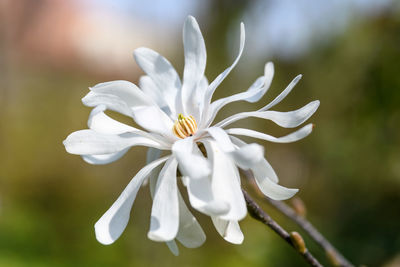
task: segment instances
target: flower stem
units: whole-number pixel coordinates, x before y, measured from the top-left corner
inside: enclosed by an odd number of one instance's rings
[[[279,211],[291,220],[293,221],[305,231],[318,245],[322,247],[331,263],[335,266],[352,267],[355,266],[347,260],[319,231],[307,220],[303,217],[297,214],[293,209],[283,202],[273,200],[269,198],[265,197],[268,202]]]
[[[310,265],[310,266],[314,266],[318,267],[322,266],[314,256],[306,249],[300,249],[296,242],[296,239],[291,237],[292,235],[285,230],[276,222],[264,211],[261,208],[249,195],[243,188],[242,191],[245,198],[249,214],[254,218],[269,227],[275,232],[284,240],[296,250]]]

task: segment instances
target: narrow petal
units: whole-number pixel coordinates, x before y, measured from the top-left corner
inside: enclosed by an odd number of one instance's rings
[[[270,179],[264,174],[258,172],[254,172],[254,174],[255,180],[258,186],[263,193],[270,198],[276,200],[283,200],[291,198],[294,195],[298,192],[298,189],[293,189],[284,187],[276,183]]]
[[[199,179],[203,177],[207,177],[211,172],[208,161],[202,156],[201,152],[195,151],[194,148],[195,147],[198,149],[194,143],[192,138],[187,137],[187,138],[182,139],[175,142],[172,147],[172,151],[177,160],[179,164],[179,169],[184,176],[187,176],[193,179]]]
[[[245,24],[241,23],[240,40],[240,44],[239,51],[238,55],[232,65],[226,69],[220,74],[216,77],[214,81],[211,83],[207,89],[205,96],[204,105],[204,113],[202,117],[201,126],[204,126],[208,117],[208,112],[209,106],[211,102],[212,97],[216,89],[222,82],[236,65],[238,62],[240,58],[244,48],[245,38],[245,32],[244,25]]]
[[[111,118],[104,113],[106,109],[106,105],[99,105],[92,110],[89,116],[88,125],[89,128],[97,132],[107,134],[120,134],[128,132],[144,132],[138,129],[119,122]]]
[[[82,155],[82,157],[87,163],[95,165],[102,165],[110,163],[115,161],[119,159],[124,155],[125,155],[129,148],[127,148],[118,152],[109,154],[91,155]]]
[[[264,157],[263,158],[264,152],[264,148],[260,145],[254,143],[252,144],[245,145],[236,150],[232,153],[233,158],[235,161],[236,165],[242,169],[247,170],[252,168],[258,164]]]
[[[160,149],[165,149],[165,147],[159,143],[146,137],[144,137],[134,133],[127,133],[119,135],[102,134],[92,130],[81,130],[71,133],[63,142],[64,145],[68,153],[80,155],[98,155],[115,153],[132,146],[143,146],[154,147]]]
[[[95,226],[95,231],[97,240],[101,243],[107,245],[112,243],[118,239],[126,227],[130,216],[130,212],[138,191],[141,185],[144,180],[150,173],[154,168],[166,161],[169,157],[164,157],[149,164],[140,170],[130,182],[124,190],[119,197],[105,214],[96,222]]]
[[[178,190],[179,204],[179,230],[176,239],[186,247],[191,248],[195,248],[200,246],[206,241],[206,236],[203,230],[197,220],[192,214],[187,207],[181,195]]]
[[[270,135],[258,132],[253,130],[241,128],[235,128],[227,129],[226,131],[228,134],[237,135],[247,136],[272,142],[279,143],[288,143],[297,141],[304,138],[310,134],[312,132],[313,126],[312,124],[308,124],[300,129],[288,135],[282,137],[278,137],[278,138]]]
[[[251,170],[255,176],[257,175],[267,177],[271,180],[277,184],[279,180],[275,172],[272,167],[269,163],[265,158],[263,158],[251,167]],[[229,136],[234,144],[240,147],[246,146],[247,144],[238,138],[233,136]]]
[[[161,154],[161,151],[159,149],[153,148],[148,148],[146,156],[146,164],[147,164],[159,158]]]
[[[320,102],[317,100],[309,103],[305,106],[297,110],[287,112],[269,111],[263,111],[247,112],[239,113],[227,118],[220,122],[215,125],[216,127],[220,127],[222,128],[239,120],[251,117],[253,117],[271,120],[272,121],[280,126],[287,128],[292,128],[297,127],[303,123],[311,117],[319,107]]]
[[[215,216],[225,214],[229,211],[230,207],[228,203],[221,201],[217,200],[214,192],[213,191],[211,182],[209,177],[203,177],[196,179],[185,179],[190,203],[193,208],[207,215],[211,216]]]
[[[218,145],[223,151],[227,153],[232,152],[236,149],[235,148],[228,135],[223,129],[215,127],[211,127],[207,129],[208,133],[213,137],[218,144]]]
[[[182,111],[186,114],[193,114],[194,109],[193,111],[192,107],[196,104],[194,98],[196,90],[201,89],[197,86],[203,77],[206,65],[206,49],[203,37],[198,24],[194,17],[190,16],[186,19],[183,30],[184,56],[185,54],[185,64],[183,78],[183,82],[181,94],[183,106],[184,110]]]
[[[170,141],[176,140],[176,137],[174,136],[172,131],[173,127],[173,122],[168,115],[167,115],[157,106],[142,106],[144,107],[135,108],[133,111],[134,115],[133,115],[135,122],[145,129],[150,132],[159,134],[165,137]]]
[[[86,96],[82,98],[82,103],[87,106],[91,107],[95,107],[100,105],[104,105],[109,109],[130,117],[133,117],[133,113],[132,110],[125,101],[118,97],[114,95],[99,93],[98,93],[91,91]]]
[[[174,239],[178,233],[179,223],[179,210],[178,191],[176,179],[177,163],[174,157],[170,157],[161,171],[156,186],[152,208],[150,229],[148,233],[148,238],[154,241],[170,241]]]
[[[216,142],[205,139],[204,143],[208,156],[213,163],[212,181],[211,179],[213,193],[216,199],[217,200],[228,203],[230,207],[229,213],[220,216],[221,219],[238,221],[244,218],[247,213],[246,204],[241,190],[239,173],[233,161],[230,157],[220,150]]]
[[[120,80],[118,81],[112,81],[98,84],[91,88],[90,90],[97,93],[113,95],[118,97],[126,102],[128,106],[132,107],[154,105],[154,103],[151,98],[147,97],[136,85],[132,83],[127,81]]]
[[[150,76],[144,75],[140,77],[139,82],[139,86],[145,94],[153,100],[160,108],[162,110],[170,116],[172,115],[168,105],[163,96],[163,95],[160,90]]]
[[[295,77],[291,82],[275,99],[265,106],[258,111],[263,111],[267,110],[271,108],[282,101],[291,91],[300,80],[302,77],[302,75],[299,75]]]
[[[254,102],[261,98],[264,93],[265,95],[266,89],[264,86],[265,77],[259,77],[247,91],[223,98],[217,100],[211,104],[209,114],[206,125],[210,125],[219,111],[226,105],[233,102],[240,101]]]
[[[166,244],[170,250],[173,254],[175,256],[179,256],[179,249],[175,241],[173,240],[174,241],[170,241],[166,242]]]
[[[216,127],[212,127],[207,129],[209,133],[215,140],[218,144],[219,148],[224,152],[231,156],[237,166],[241,168],[246,170],[252,168],[256,164],[263,159],[264,152],[264,148],[257,144],[251,144],[247,145],[247,144],[243,145],[238,148],[235,147],[227,133],[223,129]]]
[[[229,221],[221,219],[217,217],[213,216],[212,221],[218,233],[227,241],[234,244],[242,244],[244,237],[243,233],[242,233],[238,222],[236,221]]]
[[[134,51],[134,56],[137,63],[149,77],[151,77],[154,82],[157,86],[159,88],[160,92],[167,103],[172,113],[175,114],[176,100],[178,92],[181,87],[181,82],[179,76],[169,61],[162,56],[156,52],[150,49],[141,47]]]

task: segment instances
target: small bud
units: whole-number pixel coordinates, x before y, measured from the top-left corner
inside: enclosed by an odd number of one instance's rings
[[[291,232],[290,234],[290,238],[293,243],[295,247],[299,252],[303,254],[307,252],[307,249],[304,241],[301,235],[297,232]]]
[[[296,213],[298,215],[302,217],[305,217],[306,215],[306,207],[303,201],[298,197],[294,197],[291,201],[291,204],[293,209]]]

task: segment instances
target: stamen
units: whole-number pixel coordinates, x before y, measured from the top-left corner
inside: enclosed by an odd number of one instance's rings
[[[173,133],[178,137],[183,139],[184,138],[194,135],[197,130],[197,124],[193,116],[189,115],[191,116],[186,117],[181,114],[178,115],[178,119],[174,124],[173,129]]]

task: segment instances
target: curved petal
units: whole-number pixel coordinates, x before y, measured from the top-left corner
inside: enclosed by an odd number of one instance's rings
[[[247,112],[239,113],[227,118],[220,122],[215,125],[216,127],[220,127],[222,128],[239,120],[244,119],[249,117],[253,117],[271,120],[278,125],[287,128],[293,128],[299,126],[311,117],[319,107],[320,102],[317,100],[309,103],[305,106],[299,109],[292,111],[287,112],[269,111],[263,111]]]
[[[163,97],[168,105],[172,114],[175,114],[176,104],[176,99],[179,91],[181,87],[181,82],[179,76],[169,61],[165,58],[156,52],[150,49],[142,47],[135,50],[134,52],[134,56],[137,63],[149,77],[153,78],[152,79],[159,89],[160,92]]]
[[[263,159],[264,152],[264,148],[257,144],[242,145],[238,148],[235,147],[228,135],[222,128],[212,127],[207,129],[210,135],[214,138],[218,145],[222,150],[224,152],[231,156],[237,166],[238,166],[242,169],[247,170],[251,168],[256,164]]]
[[[102,134],[92,130],[81,130],[71,133],[63,142],[63,143],[68,153],[80,155],[98,155],[115,153],[132,146],[145,146],[154,147],[160,149],[165,149],[167,148],[160,143],[146,137],[144,137],[134,133],[127,133],[119,135]]]
[[[200,246],[206,241],[206,236],[203,230],[197,220],[192,214],[186,205],[181,195],[178,190],[179,204],[179,230],[176,239],[186,247],[191,248],[195,248]]]
[[[238,221],[244,218],[247,213],[246,204],[241,190],[239,173],[232,159],[220,150],[216,142],[208,140],[204,140],[204,144],[208,155],[213,164],[212,181],[211,179],[213,193],[217,201],[225,202],[229,204],[230,208],[229,212],[218,217],[224,220],[231,220]]]
[[[271,180],[277,184],[279,180],[275,172],[272,167],[269,163],[264,157],[250,168],[253,173],[254,176],[258,175],[261,176],[267,177]],[[247,144],[238,138],[233,136],[229,136],[234,144],[240,147],[246,146]]]
[[[176,140],[176,138],[173,134],[173,123],[169,116],[164,113],[158,106],[144,106],[142,107],[138,107],[133,110],[133,117],[136,123],[142,127],[150,132],[159,134],[165,137],[170,141]]]
[[[175,256],[179,256],[179,249],[175,241],[173,240],[174,241],[170,241],[166,242],[166,244],[170,250],[173,254]]]
[[[129,147],[118,152],[109,154],[91,155],[82,155],[83,160],[90,164],[97,165],[102,165],[110,163],[115,161],[119,159],[126,154],[126,153],[129,149]]]
[[[228,203],[221,201],[217,200],[214,192],[213,191],[211,182],[209,177],[202,177],[204,178],[192,179],[185,179],[190,203],[193,208],[207,215],[211,216],[215,216],[225,214],[229,211],[230,207]]]
[[[259,77],[247,91],[223,98],[217,100],[212,103],[209,109],[209,114],[210,114],[208,119],[206,125],[210,125],[219,111],[226,105],[233,102],[240,101],[244,101],[251,102],[258,101],[257,99],[261,96],[266,92],[266,88],[264,86],[264,81],[265,81],[264,77]]]
[[[122,80],[112,81],[98,84],[91,88],[90,90],[97,93],[107,94],[116,96],[123,100],[127,103],[129,107],[144,106],[153,105],[155,104],[152,99],[146,96],[143,91],[142,91],[134,84],[130,82]]]
[[[87,106],[91,107],[95,107],[100,105],[104,105],[109,109],[130,117],[133,117],[133,112],[132,110],[125,101],[118,97],[113,95],[108,94],[98,93],[91,91],[86,96],[82,98],[82,103]]]
[[[104,113],[106,109],[106,105],[99,105],[92,110],[89,116],[88,123],[89,130],[90,129],[100,133],[109,134],[120,134],[128,132],[144,132],[138,129],[119,122],[111,118]]]
[[[170,116],[171,116],[171,112],[168,105],[165,100],[162,93],[161,94],[160,90],[151,78],[150,76],[145,75],[140,77],[139,82],[139,86],[145,94],[153,100],[160,108],[162,110]]]
[[[235,128],[227,129],[226,131],[228,134],[239,135],[247,136],[255,138],[273,142],[280,143],[288,143],[297,141],[304,138],[309,135],[312,131],[313,127],[313,124],[308,124],[300,129],[288,135],[281,137],[278,138],[267,134],[262,133],[252,130],[241,128]]]
[[[218,218],[213,216],[212,221],[218,233],[227,241],[233,244],[242,244],[244,237],[243,233],[242,233],[238,222],[236,221],[229,221]]]
[[[299,75],[295,77],[291,82],[275,99],[265,106],[258,111],[264,111],[269,109],[282,101],[291,91],[299,81],[302,77],[302,75]]]
[[[177,163],[174,157],[170,157],[162,169],[159,175],[156,186],[155,191],[152,208],[151,217],[150,229],[148,233],[148,238],[154,241],[170,241],[174,239],[178,232],[179,224],[179,210],[178,191],[176,179]]]
[[[176,158],[179,164],[179,169],[184,176],[187,176],[193,179],[199,179],[203,177],[207,177],[211,171],[208,162],[206,158],[196,151],[194,151],[194,148],[197,147],[193,141],[193,138],[188,137],[177,141],[173,144],[172,149],[173,154]]]
[[[197,85],[201,80],[203,78],[206,65],[206,49],[203,37],[200,30],[199,26],[194,17],[188,16],[185,22],[183,30],[183,40],[184,46],[185,64],[183,78],[183,83],[181,92],[181,96],[183,105],[183,114],[194,114],[194,105],[197,104],[194,98],[196,94],[195,91],[199,89]]]
[[[265,174],[254,172],[254,174],[255,180],[258,186],[263,193],[264,194],[270,198],[276,200],[285,200],[290,198],[298,192],[298,189],[293,189],[284,187],[276,183],[267,177]]]
[[[205,94],[204,105],[204,112],[202,115],[202,119],[200,125],[203,127],[205,124],[208,117],[209,107],[213,95],[216,89],[222,82],[236,65],[238,62],[240,58],[244,48],[245,38],[245,32],[244,25],[245,24],[241,23],[240,40],[240,44],[239,51],[238,55],[231,66],[226,69],[220,74],[216,77],[214,81],[209,85]]]
[[[149,164],[140,170],[130,182],[124,190],[119,197],[105,214],[96,222],[95,226],[95,232],[97,240],[101,243],[107,245],[112,243],[119,238],[122,233],[126,227],[130,216],[130,212],[138,191],[141,185],[144,180],[150,173],[154,168],[166,161],[169,157],[164,157]]]

